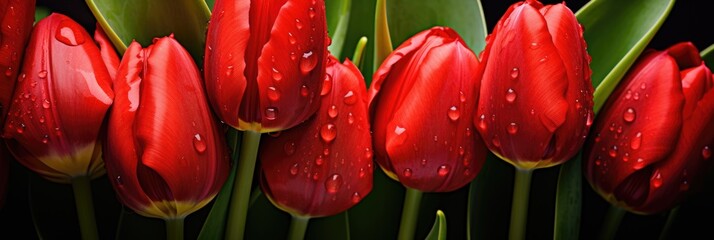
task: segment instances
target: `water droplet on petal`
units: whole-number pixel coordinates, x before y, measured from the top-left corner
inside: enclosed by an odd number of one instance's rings
[[[333,118],[337,117],[338,113],[338,112],[335,105],[332,105],[329,109],[328,107],[328,112],[327,112],[329,117],[332,118]]]
[[[193,143],[195,150],[199,153],[203,153],[205,152],[207,147],[206,143],[203,139],[199,133],[195,134],[193,139]]]
[[[9,66],[5,72],[5,74],[8,78],[9,77],[12,75],[12,68],[10,67]]]
[[[325,74],[325,78],[323,82],[320,95],[323,96],[324,96],[330,92],[332,88],[332,78],[331,74]]]
[[[324,159],[323,159],[322,155],[318,155],[315,159],[315,165],[320,166],[324,163]],[[328,151],[329,153],[329,150]]]
[[[487,127],[485,120],[485,115],[483,114],[481,114],[479,118],[479,122],[478,126],[481,130],[485,130]]]
[[[331,174],[325,182],[325,186],[327,193],[333,194],[337,193],[340,189],[343,182],[341,175],[337,174]]]
[[[354,117],[352,113],[350,113],[352,112],[348,113],[348,122],[349,124],[353,124],[354,122]]]
[[[226,72],[226,76],[229,77],[232,75],[234,67],[232,66],[228,66]]]
[[[294,61],[297,60],[297,54],[294,52],[290,52],[290,59]]]
[[[361,196],[358,192],[354,192],[351,198],[352,203],[357,203],[361,200]]]
[[[608,152],[609,156],[615,158],[617,156],[617,152],[618,150],[617,146],[613,145]]]
[[[662,180],[662,176],[659,170],[656,170],[652,179],[651,178],[651,183],[654,188],[658,188],[662,186],[663,182]]]
[[[55,37],[57,40],[69,46],[76,46],[84,43],[85,41],[84,35],[80,29],[79,30],[77,25],[73,24],[67,20],[63,20],[60,24],[58,29],[56,30]]]
[[[513,122],[508,125],[507,126],[507,132],[512,135],[517,133],[518,129],[518,125],[514,122]]]
[[[624,98],[628,100],[632,98],[632,91],[628,89],[626,92],[625,96],[626,97]]]
[[[405,168],[403,171],[403,176],[407,178],[410,178],[412,175],[412,170],[409,168]]]
[[[348,105],[354,105],[352,104],[356,103],[356,97],[353,91],[348,91],[344,96],[344,103]]]
[[[358,173],[358,177],[361,178],[363,178],[366,174],[366,173],[364,168],[360,168]]]
[[[630,123],[634,121],[636,117],[635,110],[632,108],[627,108],[623,115],[624,122],[625,121],[629,123]]]
[[[519,75],[519,68],[515,67],[511,69],[510,74],[511,78],[513,79],[517,79]]]
[[[645,90],[646,88],[646,83],[643,82],[642,84],[641,82],[640,89]]]
[[[373,153],[369,147],[367,147],[366,149],[365,147],[364,157],[367,159],[371,160],[373,156]]]
[[[406,128],[403,128],[397,125],[394,130],[395,135],[396,133],[395,140],[398,144],[403,144],[406,139],[407,135],[406,130]]]
[[[702,155],[704,159],[709,159],[711,156],[711,151],[709,146],[705,146],[702,150]]]
[[[437,172],[438,176],[443,177],[444,177],[449,174],[450,168],[448,165],[441,165],[440,167],[439,165]]]
[[[297,174],[299,170],[299,165],[298,163],[294,163],[290,168],[290,174],[294,176],[297,175]]]
[[[303,28],[303,25],[299,19],[295,19],[296,28],[299,30]]]
[[[531,42],[530,47],[530,49],[536,49],[540,47],[540,45],[536,42]]]
[[[276,81],[281,81],[283,77],[283,76],[276,68],[272,68],[272,78]]]
[[[42,70],[38,73],[38,77],[42,79],[46,78],[47,76],[47,72],[46,70]]]
[[[304,53],[303,52],[299,65],[300,69],[303,74],[307,74],[311,72],[316,66],[318,62],[316,57],[313,53],[312,51],[308,51]]]
[[[335,139],[336,135],[336,126],[333,124],[329,123],[324,125],[323,125],[320,130],[320,135],[322,140],[326,143],[330,143]]]
[[[288,39],[291,45],[292,44],[296,44],[297,41],[295,37],[292,33],[288,32]]]
[[[310,18],[314,18],[316,14],[315,9],[312,7],[310,7],[308,11],[309,16]]]
[[[634,138],[632,138],[630,145],[630,147],[634,150],[636,150],[640,148],[642,140],[642,133],[640,132],[638,132]]]
[[[50,108],[50,103],[48,99],[44,99],[42,105],[42,107],[46,109]]]
[[[300,91],[300,95],[303,97],[307,97],[309,94],[309,89],[306,85],[302,85]]]
[[[639,157],[636,161],[635,165],[633,167],[634,170],[638,170],[643,168],[645,166],[644,163],[644,159],[640,158]]]
[[[467,100],[466,97],[462,91],[460,91],[459,94],[459,98],[460,102],[464,103]]]
[[[285,154],[288,156],[293,155],[295,153],[296,149],[296,144],[293,142],[288,142],[290,143],[285,143],[284,148]]]
[[[267,96],[269,100],[274,101],[278,101],[280,98],[280,93],[276,88],[271,86],[272,87],[268,87]]]
[[[492,144],[496,147],[500,147],[501,145],[500,146],[500,141],[497,136],[494,136],[492,139]]]
[[[592,111],[588,111],[587,113],[586,120],[586,126],[589,127],[592,125],[593,121],[593,116]]]
[[[508,101],[510,103],[514,102],[517,96],[514,90],[510,88],[507,90],[506,97],[506,101]]]
[[[265,109],[265,116],[267,120],[271,120],[271,121],[276,119],[277,118],[278,110],[276,107],[269,107]]]
[[[460,115],[460,113],[456,106],[453,106],[449,108],[447,114],[449,119],[453,121],[457,121],[459,119]]]
[[[121,176],[119,175],[118,175],[115,180],[118,185],[121,186],[124,184]]]

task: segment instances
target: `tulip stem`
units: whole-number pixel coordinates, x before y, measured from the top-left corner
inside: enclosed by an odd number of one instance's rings
[[[626,212],[621,208],[611,205],[608,210],[603,221],[602,230],[601,228],[600,234],[598,239],[605,240],[613,239],[616,235],[619,226]]]
[[[175,218],[173,219],[167,219],[165,220],[166,226],[166,232],[167,240],[183,240],[184,238],[184,218]]]
[[[402,214],[398,236],[398,240],[410,240],[415,239],[414,237],[419,213],[419,209],[422,197],[422,192],[418,190],[407,187],[404,201],[403,206]]]
[[[290,225],[287,239],[292,240],[303,240],[307,229],[310,218],[301,216],[292,215],[292,217]]]
[[[363,36],[359,39],[354,51],[352,60],[354,61],[353,63],[359,68],[361,67],[363,62],[364,50],[368,41],[367,37]]]
[[[73,189],[81,234],[83,240],[94,240],[99,239],[98,234],[95,217],[89,176],[73,177],[71,181]]]
[[[676,207],[670,210],[666,221],[660,234],[659,239],[662,240],[669,239],[669,233],[673,223],[674,223],[679,211],[679,206]]]
[[[245,230],[245,226],[248,210],[253,177],[257,156],[258,149],[260,141],[261,133],[252,131],[245,131],[242,139],[238,162],[237,172],[231,197],[231,201],[227,226],[226,239],[230,240],[237,239],[243,239]]]
[[[509,239],[516,240],[525,239],[526,227],[528,211],[529,196],[532,174],[533,170],[519,169],[517,168],[515,172],[515,178],[514,182],[512,203],[509,233]]]

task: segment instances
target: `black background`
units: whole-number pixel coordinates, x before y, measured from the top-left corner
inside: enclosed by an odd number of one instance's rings
[[[40,185],[53,185],[34,175],[15,162],[12,161],[9,186],[6,205],[0,211],[0,234],[19,236],[23,239],[30,239],[35,236],[32,217],[28,210],[28,201],[46,201],[56,199],[72,199],[71,186],[57,184],[55,192],[34,192],[31,200],[28,193],[33,190],[27,188],[28,183]],[[673,44],[683,41],[692,41],[701,51],[714,43],[714,21],[712,17],[712,5],[709,1],[679,0],[648,47],[656,49],[664,49]],[[672,235],[674,239],[712,238],[711,229],[714,225],[714,186],[680,205],[679,220],[672,228]],[[543,186],[533,185],[531,192],[531,210],[528,229],[529,239],[552,239],[552,214],[549,209],[542,214],[533,206],[552,205],[550,198],[541,196],[552,196],[555,192],[553,186]],[[627,214],[620,226],[617,239],[656,239],[668,215],[664,213],[647,216]],[[36,219],[42,226],[54,226],[53,233],[59,233],[58,239],[78,239],[73,205],[68,206],[58,201],[56,205],[32,210],[43,213],[44,219]],[[584,183],[583,188],[583,212],[581,226],[581,239],[593,239],[597,234],[605,212],[609,205],[591,190],[590,186]],[[86,27],[91,32],[94,28],[95,20],[82,0],[38,0],[38,6],[45,6],[55,11],[68,15]],[[97,217],[115,227],[118,217],[115,210],[121,206],[113,199],[113,191],[94,193]],[[489,31],[513,1],[489,0],[482,0]],[[539,170],[534,176],[534,182],[557,177],[557,168]],[[93,189],[111,189],[105,176],[93,182]],[[113,239],[113,228],[104,226],[98,226],[103,239]],[[588,1],[566,1],[567,6],[576,11]],[[468,188],[449,194],[455,197],[464,197]],[[449,232],[449,236],[453,239],[462,239],[462,235]],[[197,226],[187,225],[187,231],[198,231]],[[196,214],[196,219],[205,216],[205,211]],[[559,3],[562,1],[542,1],[547,4]]]

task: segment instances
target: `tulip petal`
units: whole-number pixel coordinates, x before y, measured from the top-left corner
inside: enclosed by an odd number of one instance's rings
[[[9,0],[0,2],[0,25],[5,27],[0,28],[0,46],[0,54],[0,126],[4,126],[6,117],[10,108],[11,100],[19,74],[19,70],[20,64],[24,55],[25,46],[30,36],[33,24],[35,5],[35,0]]]
[[[714,86],[712,72],[704,64],[704,62],[700,62],[700,65],[681,71],[683,94],[684,92],[685,102],[683,112],[684,119],[688,119],[697,106],[699,101],[704,95],[705,93],[710,91]]]
[[[116,76],[117,69],[120,63],[120,60],[111,42],[99,24],[96,24],[96,27],[94,35],[94,39],[100,50],[102,58],[106,66],[110,77],[114,79]]]

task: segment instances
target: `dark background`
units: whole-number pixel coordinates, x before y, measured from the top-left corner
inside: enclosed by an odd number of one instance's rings
[[[37,223],[49,233],[48,239],[77,239],[78,235],[71,186],[49,183],[12,161],[9,186],[6,205],[0,211],[0,232],[5,236],[12,234],[30,240],[35,234],[31,211],[37,212],[41,219],[36,219]],[[664,49],[673,44],[683,41],[692,41],[701,51],[714,43],[714,21],[711,17],[712,5],[709,1],[678,0],[669,16],[650,44],[649,48]],[[557,178],[558,168],[538,169],[534,174],[531,196],[528,231],[529,239],[552,239],[553,199],[555,191],[552,181]],[[672,235],[679,239],[699,238],[712,239],[711,229],[714,224],[714,186],[681,204],[677,222],[672,227]],[[118,216],[115,210],[122,207],[115,200],[106,176],[93,181],[95,207],[98,220],[110,224],[98,226],[103,239],[113,239]],[[656,239],[667,218],[666,213],[647,216],[627,214],[620,226],[617,239]],[[581,226],[581,239],[594,239],[597,234],[605,212],[609,205],[591,190],[590,186],[584,180],[583,191],[583,212]],[[38,5],[68,15],[86,27],[91,33],[94,28],[95,20],[82,0],[37,0]],[[489,31],[513,1],[489,0],[482,0]],[[454,221],[452,216],[449,220],[449,238],[454,239],[463,239],[463,235],[453,232],[465,230],[458,218]],[[465,199],[468,187],[445,195],[444,199]],[[565,1],[568,7],[576,11],[588,1]],[[443,201],[449,203],[441,208],[456,211],[465,211],[461,205],[455,205],[449,201]],[[187,236],[191,236],[201,228],[198,224],[187,224]],[[188,217],[199,219],[206,216],[204,210]],[[510,185],[505,181],[503,194],[510,196]],[[493,216],[494,221],[508,219],[508,216]],[[562,1],[543,1],[544,4],[560,3]],[[160,221],[154,221],[155,226],[163,227]],[[130,214],[124,217],[137,217]],[[491,231],[500,231],[504,229],[494,229]]]

